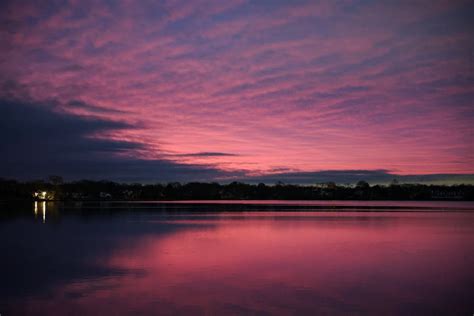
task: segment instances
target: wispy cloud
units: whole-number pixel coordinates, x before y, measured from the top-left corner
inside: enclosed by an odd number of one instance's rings
[[[223,1],[101,2],[3,2],[0,13],[0,83],[0,96],[7,99],[22,98],[41,107],[55,99],[55,111],[127,124],[131,127],[112,132],[108,129],[95,131],[96,137],[111,141],[124,141],[140,145],[139,149],[127,149],[129,156],[142,160],[165,159],[181,165],[208,166],[229,172],[269,173],[281,167],[304,172],[316,170],[371,170],[384,169],[403,174],[440,173],[474,173],[473,122],[474,77],[472,67],[473,34],[472,1],[440,1],[409,2],[336,1],[271,1]]]
[[[261,182],[269,184],[274,184],[280,182],[287,184],[301,184],[312,185],[321,183],[332,182],[340,184],[354,184],[360,181],[366,181],[372,184],[379,184],[386,185],[392,183],[393,179],[401,183],[445,184],[474,184],[474,174],[440,174],[418,175],[401,175],[385,170],[323,170],[325,171],[301,172],[284,172],[269,174],[258,176],[253,176],[247,177],[241,180],[248,182],[257,183]]]
[[[173,156],[182,157],[227,157],[237,156],[239,155],[230,153],[214,152],[196,152],[198,153],[177,154]]]

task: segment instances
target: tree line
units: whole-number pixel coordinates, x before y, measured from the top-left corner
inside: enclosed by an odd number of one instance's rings
[[[162,184],[119,183],[108,181],[98,181],[84,180],[64,183],[60,177],[55,176],[46,181],[39,181],[21,182],[13,180],[0,179],[0,200],[32,200],[40,198],[51,200],[235,200],[360,200],[474,200],[474,185],[436,185],[414,184],[400,184],[395,182],[389,185],[371,185],[364,181],[360,181],[355,185],[338,185],[331,182],[312,185],[298,185],[279,183],[268,185],[263,183],[253,184],[234,182],[227,184],[194,182],[182,184],[177,182]]]

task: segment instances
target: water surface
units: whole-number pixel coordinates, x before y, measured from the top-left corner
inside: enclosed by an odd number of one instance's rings
[[[368,315],[407,314],[420,315],[447,314],[472,315],[474,307],[474,204],[458,202],[282,202],[278,201],[230,202],[195,202],[188,203],[125,203],[121,202],[93,203],[42,203],[14,205],[0,204],[0,314],[5,315],[51,315],[192,314],[276,314],[351,314]]]

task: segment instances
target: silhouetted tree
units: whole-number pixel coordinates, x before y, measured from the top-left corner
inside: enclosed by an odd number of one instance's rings
[[[360,180],[362,181],[358,181],[356,185],[357,188],[364,189],[370,188],[370,186],[368,182],[364,181]]]

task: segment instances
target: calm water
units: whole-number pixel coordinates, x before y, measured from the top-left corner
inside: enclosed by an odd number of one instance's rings
[[[473,203],[393,202],[267,202],[237,203],[75,203],[71,204],[43,203],[16,205],[0,204],[0,315],[59,315],[184,314],[188,315],[211,314],[221,315],[244,314],[335,314],[470,315],[474,314],[474,207]]]

